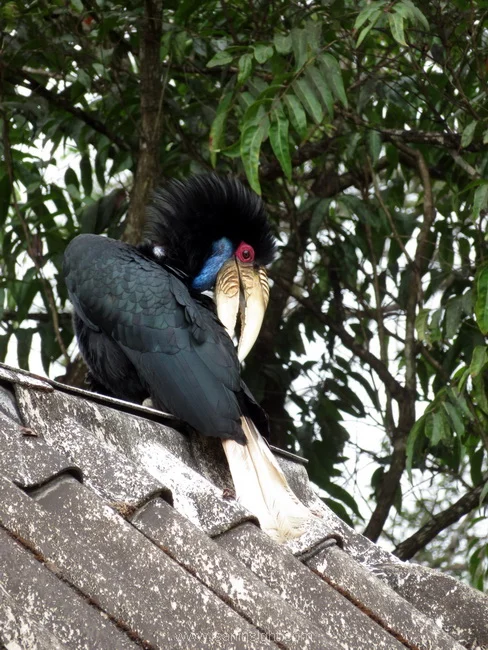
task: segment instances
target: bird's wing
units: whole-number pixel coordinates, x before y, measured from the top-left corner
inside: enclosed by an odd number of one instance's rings
[[[156,405],[165,408],[204,434],[241,441],[244,439],[240,423],[241,411],[236,394],[241,390],[238,362],[232,342],[215,315],[191,297],[187,288],[178,278],[128,245],[95,235],[80,235],[71,242],[66,251],[64,272],[69,293],[78,314],[91,327],[97,328],[118,345],[133,365],[141,382],[147,389]]]

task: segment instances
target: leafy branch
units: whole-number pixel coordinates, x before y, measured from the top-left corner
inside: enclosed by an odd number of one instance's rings
[[[59,323],[59,317],[53,290],[49,282],[45,276],[41,267],[37,253],[32,242],[32,236],[30,232],[28,224],[21,211],[16,197],[15,180],[10,142],[8,121],[2,111],[3,133],[3,142],[4,154],[10,186],[13,206],[24,233],[28,253],[35,266],[37,274],[41,282],[50,313],[56,340],[66,363],[69,363],[70,358],[63,340],[61,334]]]
[[[467,492],[457,501],[444,510],[433,516],[428,522],[412,535],[403,541],[395,547],[393,554],[404,561],[412,559],[416,553],[426,546],[430,542],[441,532],[458,521],[467,514],[484,503],[488,502],[488,492],[484,489],[488,484],[488,474],[480,484],[472,488]]]

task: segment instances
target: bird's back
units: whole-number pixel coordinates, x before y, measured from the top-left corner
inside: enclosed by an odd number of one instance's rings
[[[233,344],[213,311],[207,308],[204,301],[195,300],[182,280],[129,245],[96,235],[80,235],[71,242],[65,253],[64,272],[69,293],[75,309],[81,351],[95,379],[113,393],[125,399],[147,392],[159,408],[164,408],[206,435],[242,440],[240,416],[250,410],[266,428],[266,419],[248,391],[244,391],[239,372],[239,365]],[[131,385],[132,394],[128,396],[123,389]]]

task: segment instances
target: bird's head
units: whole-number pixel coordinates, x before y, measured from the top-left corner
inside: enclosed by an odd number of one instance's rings
[[[241,329],[237,355],[241,361],[247,356],[257,338],[268,302],[269,290],[265,266],[273,260],[275,253],[275,244],[261,199],[235,179],[209,175],[199,175],[184,182],[174,181],[156,193],[154,201],[148,212],[147,238],[153,248],[153,255],[168,265],[173,266],[186,273],[194,290],[201,291],[215,289],[218,316],[230,335],[233,336],[239,312],[241,317]]]

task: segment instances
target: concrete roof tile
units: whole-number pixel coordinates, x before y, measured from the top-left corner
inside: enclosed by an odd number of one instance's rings
[[[52,634],[47,630],[35,619],[25,612],[21,604],[16,603],[6,591],[0,582],[0,649],[5,650],[62,650],[65,646]]]
[[[185,650],[197,639],[199,648],[230,650],[255,647],[247,641],[257,632],[248,622],[228,607],[198,581],[161,551],[90,490],[73,478],[59,478],[28,496],[0,477],[0,491],[9,497],[7,506],[0,502],[0,523],[37,552],[47,562],[52,563],[57,573],[102,608],[114,622],[128,630],[133,638],[149,648],[181,648]],[[264,639],[260,647],[271,648],[275,645]]]
[[[38,435],[52,448],[59,451],[83,472],[84,482],[109,501],[122,507],[130,508],[138,507],[156,493],[169,493],[166,487],[131,461],[100,436],[95,436],[70,414],[74,399],[59,392],[43,393],[33,388],[16,385],[16,393],[20,410],[24,423],[35,430]]]
[[[133,516],[132,521],[137,528],[155,542],[180,564],[186,568],[211,590],[271,639],[279,641],[281,647],[297,650],[312,650],[318,646],[324,650],[336,650],[336,643],[331,641],[321,629],[262,582],[234,556],[230,554],[203,533],[195,528],[189,521],[160,499],[155,499],[150,502],[139,512]]]
[[[445,632],[430,618],[398,596],[394,591],[376,579],[372,573],[339,548],[332,547],[323,550],[307,561],[307,566],[352,600],[356,602],[376,620],[399,639],[415,648],[441,648],[445,650],[462,650],[461,646]]]
[[[34,431],[25,430],[20,421],[15,415],[15,411],[5,408],[0,411],[0,475],[8,476],[19,486],[27,488],[37,486],[49,480],[54,476],[69,471],[81,479],[81,470],[64,455],[51,447]],[[8,399],[8,392],[0,385],[0,396],[4,396],[4,404]]]
[[[346,650],[399,649],[404,647],[382,629],[370,618],[325,582],[318,577],[284,548],[278,546],[266,535],[252,524],[244,524],[218,537],[216,541],[242,562],[257,576],[284,600],[319,624],[335,642],[337,647]]]
[[[391,586],[400,597],[405,599],[448,632],[453,637],[468,648],[488,648],[488,596],[479,591],[473,589],[453,578],[438,571],[423,566],[412,564],[388,564],[375,567],[375,574]]]
[[[41,647],[42,639],[47,635],[52,645],[47,644],[47,650],[57,647],[55,643],[71,650],[84,650],[116,648],[120,650],[129,650],[137,648],[136,644],[98,609],[65,582],[61,580],[29,551],[4,530],[0,529],[0,600],[2,592],[9,594],[10,602],[13,611],[20,611],[28,620],[26,629],[32,629],[36,637],[36,647]],[[38,633],[37,626],[42,626],[42,635]]]
[[[0,364],[0,644],[21,648],[118,648],[143,647],[149,650],[172,648],[265,648],[412,649],[458,650],[461,643],[471,650],[486,647],[485,597],[438,572],[426,573],[414,565],[403,563],[347,526],[319,500],[310,485],[303,462],[278,453],[278,458],[294,491],[305,504],[320,514],[302,538],[280,547],[259,529],[254,518],[235,500],[224,498],[223,489],[232,485],[219,441],[172,429],[182,423],[158,411],[63,386]]]

